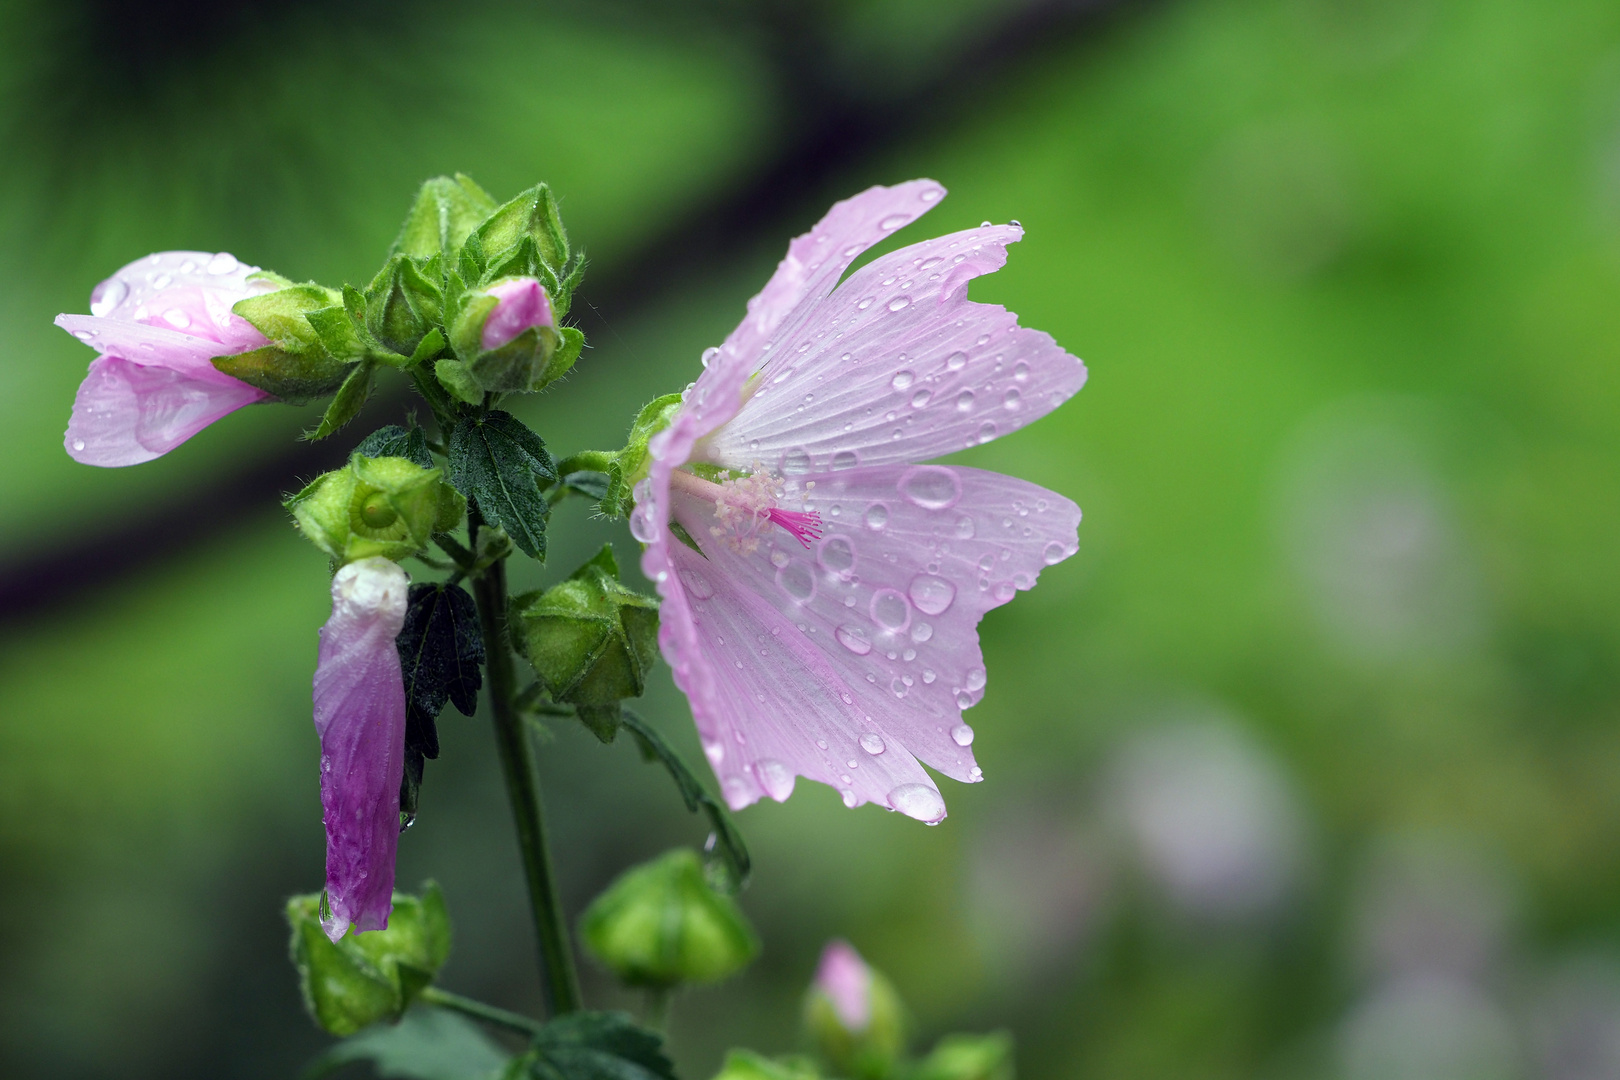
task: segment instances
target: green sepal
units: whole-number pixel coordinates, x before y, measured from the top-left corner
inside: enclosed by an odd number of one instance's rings
[[[503,265],[507,260],[508,253],[517,248],[524,239],[532,239],[541,262],[556,270],[568,265],[570,253],[567,237],[559,215],[555,199],[548,185],[541,183],[527,190],[494,211],[472,234],[485,267]],[[470,283],[475,278],[463,274]]]
[[[317,893],[291,898],[285,913],[292,930],[290,949],[306,1008],[319,1026],[333,1034],[346,1037],[375,1022],[398,1020],[416,997],[431,982],[448,957],[451,943],[451,926],[441,890],[434,882],[427,882],[421,897],[395,892],[387,928],[363,933],[349,932],[335,944],[327,938],[321,924],[322,897]]]
[[[272,292],[250,296],[236,302],[232,308],[233,313],[249,322],[273,344],[287,351],[300,353],[324,349],[321,339],[306,317],[310,312],[338,304],[339,293],[313,282],[289,286]]]
[[[348,363],[321,350],[290,352],[272,345],[242,353],[213,358],[212,364],[219,371],[291,404],[301,404],[331,394],[342,386],[350,371]]]
[[[461,292],[453,305],[449,326],[449,344],[461,362],[461,372],[451,376],[459,389],[446,382],[447,387],[464,400],[474,383],[484,392],[536,392],[567,372],[576,361],[585,338],[577,328],[531,327],[497,349],[485,350],[482,345],[483,326],[498,305],[498,299],[481,289]]]
[[[483,401],[484,391],[465,364],[452,358],[444,358],[435,362],[433,371],[435,379],[451,396],[469,405],[478,405]]]
[[[357,451],[344,468],[322,475],[284,504],[305,536],[340,564],[378,555],[397,561],[425,551],[433,535],[455,527],[465,510],[465,499],[443,480],[440,468],[427,469],[403,456],[370,457]]]
[[[772,1059],[746,1049],[734,1049],[729,1051],[720,1071],[712,1080],[820,1080],[820,1076],[813,1063],[806,1059],[795,1056]]]
[[[369,351],[368,341],[362,334],[363,327],[358,326],[346,307],[339,304],[306,313],[306,318],[319,337],[326,351],[338,359],[349,362],[365,359]]]
[[[412,368],[433,360],[439,356],[446,347],[446,342],[443,332],[436,327],[429,330],[419,343],[409,358],[409,363]]]
[[[581,917],[580,932],[583,946],[627,985],[666,988],[685,983],[705,983],[721,980],[739,971],[759,955],[759,939],[733,899],[709,887],[701,860],[696,851],[677,849],[625,872],[592,902]]]
[[[404,255],[394,255],[378,273],[366,290],[366,328],[374,340],[391,351],[402,354],[412,354],[424,337],[443,317],[443,296],[439,286],[429,280],[412,260]]]
[[[363,408],[373,390],[376,362],[368,358],[354,365],[336,393],[315,430],[305,434],[312,441],[318,441],[328,437],[348,424]]]
[[[486,520],[502,528],[521,551],[543,562],[549,505],[539,491],[542,484],[548,488],[557,482],[555,467],[539,436],[505,411],[494,411],[462,418],[450,432],[448,450],[452,479],[457,489],[475,501]]]
[[[904,1073],[904,1080],[1014,1080],[1014,1042],[1008,1032],[995,1032],[984,1035],[955,1034],[944,1037],[927,1056]]]
[[[624,449],[618,453],[609,469],[609,488],[599,505],[602,513],[609,518],[624,517],[633,507],[632,489],[646,475],[649,467],[648,442],[652,436],[667,426],[682,401],[678,392],[656,398],[641,409],[633,423]]]
[[[542,592],[533,592],[514,598],[508,617],[524,652],[553,701],[576,706],[583,723],[604,742],[612,742],[619,725],[619,704],[623,699],[641,696],[657,656],[658,601],[622,586],[610,544],[605,547],[562,582]]]
[[[422,260],[440,255],[445,265],[451,265],[468,235],[498,207],[495,200],[466,175],[458,173],[453,177],[437,176],[423,184],[390,252]]]

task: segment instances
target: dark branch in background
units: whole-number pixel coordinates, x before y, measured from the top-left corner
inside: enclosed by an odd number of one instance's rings
[[[722,33],[752,44],[766,57],[779,86],[779,143],[749,175],[705,201],[615,265],[599,266],[581,291],[592,303],[575,307],[588,332],[602,330],[599,311],[621,320],[657,298],[660,290],[755,247],[758,237],[808,225],[828,183],[878,150],[943,127],[1016,67],[1098,32],[1131,0],[1038,0],[1012,5],[989,25],[974,27],[967,43],[918,65],[916,74],[878,86],[882,58],[851,52],[828,4],[739,0],[717,6],[622,3],[607,9],[580,7],[601,17],[656,17],[694,34]],[[271,506],[303,479],[342,464],[352,438],[316,444],[298,443],[276,450],[242,469],[196,486],[120,526],[85,541],[24,554],[0,571],[0,621],[16,621],[80,593],[108,586],[191,549]],[[193,48],[257,22],[262,16],[255,7],[187,41]],[[154,71],[146,65],[123,73],[148,94]],[[89,105],[108,91],[103,75],[75,102]],[[378,396],[367,414],[402,406],[405,399]],[[116,1],[107,8],[127,14],[132,5]],[[192,7],[170,0],[164,11]]]

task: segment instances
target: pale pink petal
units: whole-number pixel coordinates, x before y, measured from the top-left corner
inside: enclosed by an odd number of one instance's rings
[[[552,326],[553,320],[549,298],[543,286],[535,278],[521,277],[495,284],[485,291],[498,300],[497,305],[488,315],[482,329],[480,345],[487,350],[496,349],[510,342],[532,327]]]
[[[339,570],[332,583],[333,612],[320,634],[319,659],[313,682],[314,724],[321,743],[321,793],[327,839],[327,898],[331,916],[322,920],[327,935],[336,942],[353,925],[357,932],[386,928],[394,884],[406,712],[402,674],[396,643],[407,607],[408,578],[396,564],[381,557],[352,562]]]
[[[105,355],[94,361],[77,393],[64,444],[70,456],[84,464],[113,467],[138,464],[161,456],[225,415],[268,396],[263,392],[231,378],[196,379],[162,367],[147,367]]]
[[[160,298],[171,290],[192,287],[233,294],[238,298],[275,288],[271,282],[247,280],[260,271],[259,267],[241,263],[228,253],[173,251],[151,254],[126,265],[95,287],[90,296],[90,311],[93,316],[140,322],[155,311],[159,316],[167,307]]]
[[[858,1033],[865,1031],[871,1020],[871,971],[856,950],[844,940],[833,940],[824,949],[813,982],[813,988],[827,995],[840,1021],[847,1030]]]
[[[832,296],[801,318],[786,320],[755,375],[756,387],[735,417],[708,437],[696,452],[700,459],[733,468],[764,467],[794,473],[932,459],[1005,435],[1046,414],[1083,387],[1085,366],[1042,332],[1018,327],[1016,315],[999,306],[968,301],[967,282],[1004,265],[1007,244],[1022,237],[1018,226],[988,226],[925,241],[886,255],[851,275]]]

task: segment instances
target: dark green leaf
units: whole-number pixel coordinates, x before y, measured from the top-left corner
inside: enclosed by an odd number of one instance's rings
[[[357,445],[354,452],[369,457],[402,457],[426,469],[435,468],[425,434],[420,428],[414,426],[408,429],[395,425],[389,425],[373,432]]]
[[[563,484],[570,490],[578,494],[583,495],[595,501],[600,501],[609,491],[609,480],[606,474],[592,471],[579,471],[563,477]]]
[[[695,813],[701,810],[710,820],[714,833],[714,854],[718,855],[727,880],[716,884],[730,886],[728,891],[735,892],[746,886],[751,872],[751,859],[741,834],[736,828],[727,809],[708,791],[658,732],[631,710],[621,707],[620,723],[635,736],[645,759],[659,761],[669,773],[689,811]]]
[[[403,669],[407,700],[430,717],[437,717],[448,699],[466,716],[475,713],[485,653],[474,599],[462,588],[451,584],[412,584],[404,624],[396,640]]]
[[[398,1024],[374,1026],[329,1048],[304,1071],[305,1080],[314,1080],[346,1065],[363,1061],[370,1062],[377,1076],[405,1080],[485,1080],[507,1060],[507,1055],[472,1022],[448,1011],[419,1006],[409,1011]]]
[[[583,1011],[564,1015],[549,1022],[535,1038],[529,1057],[529,1074],[537,1080],[676,1080],[673,1066],[661,1049],[662,1039],[658,1034],[636,1026],[626,1014]]]
[[[448,449],[452,480],[458,490],[474,500],[485,517],[508,532],[513,542],[529,556],[544,561],[545,531],[549,507],[539,491],[540,482],[550,486],[557,481],[554,465],[537,435],[508,413],[498,411],[482,416],[464,417],[451,432]]]

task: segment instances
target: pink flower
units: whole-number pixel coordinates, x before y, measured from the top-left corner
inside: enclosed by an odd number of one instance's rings
[[[872,973],[857,951],[845,941],[833,940],[824,949],[811,987],[827,995],[843,1027],[856,1034],[866,1030],[872,1019],[871,985]]]
[[[967,301],[968,281],[1001,266],[1021,227],[987,225],[905,247],[838,281],[855,257],[931,208],[945,193],[936,182],[919,180],[891,188],[875,187],[835,206],[811,232],[800,237],[723,346],[706,354],[705,367],[666,429],[652,438],[650,475],[637,488],[631,531],[647,545],[642,566],[664,595],[659,643],[689,701],[706,751],[733,809],[768,796],[785,801],[799,775],[836,787],[849,807],[871,800],[932,824],[945,817],[944,799],[917,759],[962,782],[981,779],[960,712],[978,701],[987,682],[975,627],[985,612],[1033,585],[1040,570],[1075,553],[1079,510],[1071,501],[1021,480],[971,468],[912,464],[988,441],[1044,415],[1079,390],[1087,372],[1046,334],[1021,328],[1005,308]],[[685,467],[701,462],[747,475],[714,483]],[[671,529],[677,524],[701,554]]]
[[[230,309],[239,299],[276,288],[272,282],[246,280],[259,268],[241,264],[229,253],[158,252],[126,266],[92,290],[90,315],[61,314],[56,323],[99,352],[77,394],[64,442],[69,455],[82,463],[101,466],[133,465],[159,457],[223,416],[270,395],[216,370],[210,360],[268,345],[268,339]]]
[[[499,301],[485,321],[481,333],[481,346],[486,350],[496,349],[510,342],[532,327],[545,327],[553,324],[550,302],[543,286],[534,278],[520,277],[497,283],[484,291]]]
[[[353,924],[358,932],[385,928],[390,913],[400,821],[399,791],[402,778],[406,711],[401,664],[395,645],[407,608],[408,580],[404,571],[389,559],[373,557],[348,564],[338,571],[332,582],[333,613],[321,631],[317,668],[313,680],[314,724],[321,743],[321,794],[327,838],[327,901],[331,913],[322,920],[328,937],[337,942]]]

